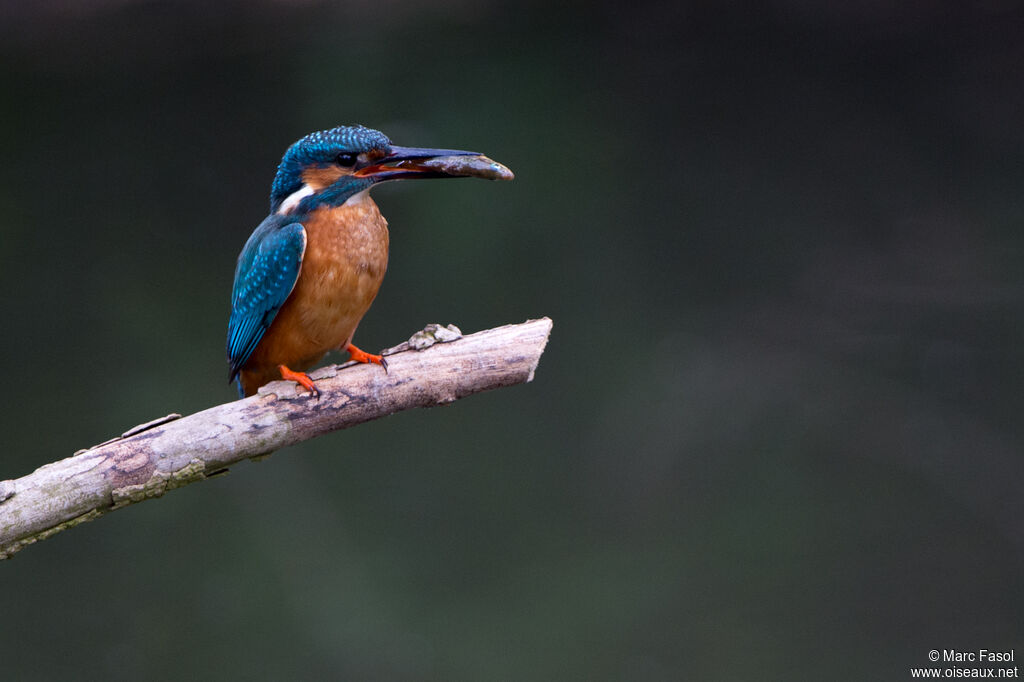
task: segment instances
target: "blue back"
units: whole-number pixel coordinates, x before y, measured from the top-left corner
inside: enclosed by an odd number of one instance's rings
[[[306,231],[302,224],[295,221],[294,217],[274,214],[265,219],[249,238],[240,255],[236,269],[226,347],[230,368],[229,381],[234,380],[249,358],[294,287],[298,277],[306,244]]]

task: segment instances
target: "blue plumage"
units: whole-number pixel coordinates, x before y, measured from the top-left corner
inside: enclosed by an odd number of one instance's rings
[[[330,206],[339,206],[345,203],[349,198],[373,185],[372,179],[349,176],[341,178],[331,186],[315,194],[306,197],[301,200],[291,215],[306,215],[321,207]]]
[[[227,340],[227,353],[230,364],[229,381],[233,381],[254,350],[294,287],[298,277],[306,244],[306,231],[302,224],[296,222],[294,217],[274,214],[265,219],[249,238],[240,255],[236,269]]]

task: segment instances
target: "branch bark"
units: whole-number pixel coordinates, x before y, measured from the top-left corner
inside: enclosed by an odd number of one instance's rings
[[[121,436],[42,467],[19,479],[0,481],[0,559],[6,559],[24,547],[73,526],[133,503],[161,496],[169,490],[222,473],[232,465],[317,436],[411,408],[446,404],[477,392],[531,381],[553,324],[549,318],[486,330],[445,343],[444,333],[427,334],[427,341],[440,340],[424,350],[413,350],[407,342],[388,351],[388,373],[376,365],[328,366],[311,373],[322,393],[319,400],[297,391],[294,382],[275,381],[260,389],[259,395],[211,408],[183,418],[175,414],[134,427]]]

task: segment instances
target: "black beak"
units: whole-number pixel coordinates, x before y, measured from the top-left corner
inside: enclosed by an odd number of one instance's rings
[[[386,156],[372,161],[356,170],[353,174],[358,177],[370,177],[377,181],[411,178],[427,179],[431,178],[474,177],[496,180],[509,180],[513,178],[512,172],[504,166],[476,152],[458,150],[436,149],[392,146]]]

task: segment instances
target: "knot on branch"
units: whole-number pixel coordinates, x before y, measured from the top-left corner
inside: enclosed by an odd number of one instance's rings
[[[112,490],[112,508],[114,509],[147,499],[159,497],[168,491],[206,478],[205,465],[203,461],[193,458],[188,464],[180,469],[171,472],[155,471],[145,483],[123,486]]]

